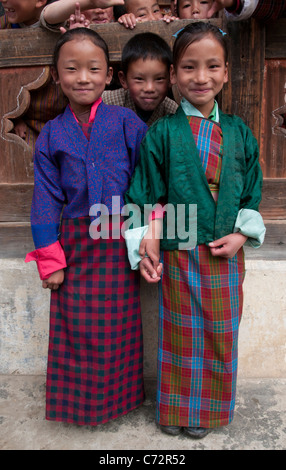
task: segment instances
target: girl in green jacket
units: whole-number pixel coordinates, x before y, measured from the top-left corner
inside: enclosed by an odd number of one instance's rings
[[[150,283],[159,282],[159,332],[157,410],[157,421],[163,431],[175,435],[183,431],[192,438],[202,438],[213,428],[226,425],[233,419],[236,387],[238,330],[242,312],[242,286],[244,275],[244,261],[243,246],[246,243],[258,248],[264,240],[265,229],[258,207],[261,197],[262,175],[258,159],[257,143],[250,130],[239,117],[223,114],[218,108],[215,98],[228,79],[227,47],[224,33],[213,25],[196,21],[180,31],[174,44],[171,80],[177,87],[182,99],[176,114],[162,118],[150,128],[141,146],[141,158],[133,176],[130,188],[126,194],[126,202],[138,206],[142,212],[146,204],[153,208],[147,226],[143,227],[144,238],[134,259],[133,246],[134,242],[133,229],[125,233],[133,269],[139,264],[141,274]]]

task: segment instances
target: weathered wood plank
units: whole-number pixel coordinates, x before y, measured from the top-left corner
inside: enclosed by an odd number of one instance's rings
[[[30,222],[30,218],[31,204],[33,192],[33,184],[0,184],[0,222]]]
[[[270,23],[266,27],[266,36],[265,57],[268,59],[273,59],[286,58],[286,18],[282,18],[276,21]]]
[[[24,259],[27,253],[33,250],[34,246],[32,238],[30,224],[28,223],[0,223],[0,258],[20,258]],[[250,248],[246,248],[247,258],[264,259],[277,259],[279,260],[286,259],[286,220],[282,221],[267,221],[266,219],[265,223],[267,231],[265,241],[263,246],[257,250]]]
[[[229,46],[229,83],[225,85],[222,97],[222,108],[224,112],[239,115],[243,120],[250,127],[258,141],[260,137],[260,119],[258,118],[261,114],[262,90],[264,63],[264,43],[265,31],[263,26],[254,20],[236,22],[228,22],[227,27]]]
[[[286,128],[281,127],[281,124],[285,126],[284,117],[286,113],[285,94],[286,60],[267,60],[265,63],[264,88],[263,93],[263,102],[261,118],[261,137],[260,142],[261,164],[264,176],[270,178],[276,178],[286,177]]]
[[[34,246],[31,233],[31,228],[29,223],[12,223],[6,224],[0,223],[0,259],[3,258],[5,259],[10,258],[20,258],[24,259],[27,253],[34,250]]]
[[[34,29],[24,29],[6,30],[0,31],[0,68],[39,65],[48,65],[52,63],[52,56],[54,45],[58,38],[60,33],[55,33],[39,28]],[[92,25],[91,27],[99,33],[107,43],[109,48],[111,62],[120,62],[122,49],[127,41],[135,34],[148,31],[158,34],[162,37],[171,45],[174,39],[173,34],[194,20],[176,20],[167,25],[164,21],[154,21],[137,24],[135,30],[129,30],[118,23],[113,23],[101,25]],[[219,26],[223,23],[221,19],[211,19],[210,22]]]
[[[260,211],[262,215],[265,219],[286,219],[286,178],[266,178],[263,180],[262,199],[260,206]]]

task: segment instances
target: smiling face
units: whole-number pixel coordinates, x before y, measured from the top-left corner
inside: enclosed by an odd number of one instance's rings
[[[223,48],[219,42],[215,39],[213,35],[209,34],[201,39],[190,44],[185,50],[179,60],[175,69],[171,66],[171,83],[176,84],[182,96],[188,100],[192,104],[207,118],[213,109],[215,96],[220,92],[223,86],[228,80],[228,71]]]
[[[53,77],[56,82],[60,84],[63,92],[67,97],[73,110],[76,114],[88,111],[93,103],[100,97],[104,90],[106,85],[111,83],[112,75],[112,69],[108,68],[106,58],[103,50],[88,39],[75,39],[67,42],[61,47],[57,64],[57,72],[53,71]]]
[[[159,20],[163,18],[160,8],[158,4],[155,0],[127,0],[126,5],[125,3],[127,13],[133,13],[137,19],[139,17],[140,22],[151,21],[155,21]]]
[[[213,4],[213,0],[179,0],[178,9],[178,15],[180,19],[203,19],[207,18],[207,14],[209,10]]]
[[[113,21],[113,7],[111,7],[104,9],[98,8],[87,10],[83,12],[87,19],[93,24],[100,24],[109,23]]]
[[[45,5],[48,0],[2,0],[2,4],[9,23],[15,24],[16,23],[23,23],[28,26],[38,21],[42,9]]]
[[[120,71],[119,76],[123,88],[128,89],[131,97],[133,100],[137,108],[146,111],[153,111],[165,98],[167,94],[170,82],[169,79],[169,71],[167,65],[163,62],[157,59],[148,58],[144,60],[142,58],[130,63],[128,69],[126,76]]]

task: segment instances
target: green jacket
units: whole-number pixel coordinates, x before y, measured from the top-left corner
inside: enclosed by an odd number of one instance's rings
[[[159,201],[171,204],[178,208],[178,204],[185,204],[185,231],[189,232],[189,204],[197,205],[197,244],[206,244],[233,232],[234,227],[239,210],[245,208],[257,211],[261,200],[262,174],[259,162],[259,154],[257,142],[251,131],[238,116],[224,114],[219,110],[220,123],[223,134],[223,155],[218,200],[215,204],[200,159],[190,126],[181,105],[175,114],[166,116],[159,120],[150,128],[141,144],[141,157],[133,175],[130,187],[125,196],[126,203],[133,203],[139,206],[143,212],[144,204],[154,205]],[[173,239],[167,238],[167,229],[168,215],[164,219],[164,236],[161,242],[161,248],[167,250],[173,250],[178,248],[178,243],[183,241],[176,235]]]

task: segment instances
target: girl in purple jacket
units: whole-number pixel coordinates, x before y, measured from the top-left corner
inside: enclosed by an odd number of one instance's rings
[[[130,269],[124,240],[119,229],[114,236],[114,225],[120,228],[123,198],[139,156],[140,143],[148,128],[130,109],[103,104],[101,97],[105,87],[112,80],[112,70],[109,66],[107,45],[99,35],[90,29],[79,28],[68,31],[59,39],[54,52],[54,78],[70,102],[63,114],[46,124],[37,141],[34,159],[35,183],[31,214],[31,222],[35,251],[27,255],[26,261],[36,260],[43,287],[51,289],[50,332],[47,375],[46,418],[50,420],[62,421],[84,425],[97,425],[126,413],[143,402],[143,350],[138,277]],[[100,238],[92,223],[98,209],[105,213],[104,225],[108,234]]]

